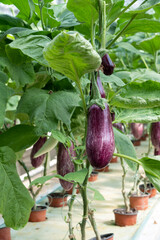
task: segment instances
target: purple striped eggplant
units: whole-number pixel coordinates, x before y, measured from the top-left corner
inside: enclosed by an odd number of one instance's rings
[[[47,137],[40,137],[38,140],[33,146],[30,156],[32,166],[36,168],[40,166],[42,164],[46,154],[44,154],[38,157],[34,158],[34,156],[44,144],[47,140]]]
[[[131,123],[131,132],[136,139],[140,139],[142,137],[144,129],[144,125],[141,123]]]
[[[115,66],[110,57],[108,54],[105,54],[102,58],[102,63],[101,64],[103,72],[105,75],[111,75],[113,73],[114,69]]]
[[[98,106],[94,104],[89,108],[88,119],[87,135],[86,140],[86,149],[87,155],[91,165],[95,168],[99,169],[103,168],[108,165],[113,155],[115,147],[114,137],[112,125],[112,121],[110,111],[107,103],[105,109],[103,110]]]
[[[158,150],[160,149],[160,122],[154,122],[156,123],[152,123],[151,126],[151,140],[154,147]]]
[[[74,164],[71,159],[73,156],[73,158],[76,157],[76,152],[74,150],[74,146],[72,142],[70,148],[65,148],[64,144],[60,143],[58,145],[57,163],[57,173],[64,177],[67,173],[73,172],[75,171],[74,166]],[[64,180],[60,179],[59,180],[61,185],[66,191],[70,190],[73,186],[73,184]]]

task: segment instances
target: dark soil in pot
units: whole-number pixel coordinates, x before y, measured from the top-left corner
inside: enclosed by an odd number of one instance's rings
[[[157,193],[157,191],[155,187],[154,187],[152,183],[148,183],[147,186],[146,192],[150,193],[149,199],[150,198],[154,197]],[[142,185],[139,185],[139,188],[141,192],[144,192],[145,186],[144,188],[144,184],[140,184]]]
[[[110,233],[106,234],[100,235],[102,240],[113,240],[114,233],[113,235],[113,233]],[[98,239],[95,237],[90,239],[88,240],[94,240]]]
[[[0,229],[0,240],[11,240],[11,236],[10,229],[9,227],[3,227],[1,228]]]
[[[135,208],[137,210],[146,210],[148,207],[148,203],[149,195],[151,195],[147,193],[145,194],[143,193],[139,195],[133,194],[131,195],[129,199],[130,201],[130,206],[131,208]]]
[[[91,172],[93,173],[91,173],[89,178],[88,179],[89,182],[93,182],[97,180],[98,176],[98,172],[94,171]]]
[[[62,207],[67,206],[67,202],[68,194],[64,193],[66,194],[62,193],[55,193],[57,192],[48,194],[48,197],[47,195],[49,202],[49,206],[52,207]]]
[[[31,212],[29,219],[29,222],[41,222],[46,220],[46,216],[47,206],[37,206],[36,209],[32,209]]]
[[[132,209],[128,212],[127,213],[126,209],[115,209],[113,210],[115,217],[115,224],[122,227],[123,226],[128,226],[135,225],[137,220],[137,215],[138,211],[136,209]]]

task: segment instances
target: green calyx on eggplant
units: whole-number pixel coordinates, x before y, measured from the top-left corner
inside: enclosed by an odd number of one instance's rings
[[[73,143],[71,141],[71,145],[70,148],[66,147],[65,147],[63,143],[59,143],[58,145],[57,162],[57,173],[62,176],[64,177],[67,174],[75,171],[74,164],[71,158],[74,157],[72,158],[76,157],[76,152],[75,152]],[[59,180],[61,185],[66,191],[70,190],[73,186],[73,184],[67,181],[60,179]]]
[[[112,61],[109,55],[106,53],[102,58],[102,63],[101,64],[102,70],[105,75],[109,75],[113,74],[114,69],[115,65]]]
[[[137,140],[141,138],[143,134],[144,129],[144,125],[141,123],[131,123],[131,132],[133,135]]]
[[[30,156],[32,166],[36,168],[40,166],[43,162],[44,158],[45,158],[46,154],[42,154],[41,156],[34,158],[34,156],[44,144],[47,140],[47,137],[40,137],[38,140],[33,146]]]
[[[92,105],[89,109],[88,116],[88,125],[87,129],[86,146],[86,152],[91,165],[95,168],[99,169],[103,168],[108,165],[113,155],[115,147],[114,137],[112,125],[112,121],[110,112],[107,102],[105,105],[105,109],[103,110],[98,106],[96,104]]]
[[[151,141],[154,147],[158,150],[160,149],[160,122],[154,122],[156,123],[152,123],[151,126]]]

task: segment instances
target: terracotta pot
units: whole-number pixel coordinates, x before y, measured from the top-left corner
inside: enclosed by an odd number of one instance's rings
[[[149,197],[150,198],[154,197],[157,193],[157,191],[155,187],[154,187],[152,183],[148,183],[147,186],[146,192],[148,192],[150,194]],[[140,185],[139,186],[140,191],[144,192],[144,184],[142,184]]]
[[[144,210],[148,208],[148,203],[149,195],[148,193],[146,194],[138,195],[134,194],[130,196],[129,201],[130,199],[130,206],[131,208],[135,208],[137,210]]]
[[[67,206],[67,202],[68,194],[64,193],[66,194],[62,193],[50,193],[49,195],[48,193],[49,206],[52,207],[62,207]]]
[[[113,233],[110,233],[106,234],[100,235],[101,239],[104,240],[113,240],[114,233],[113,235]],[[96,240],[96,237],[92,238],[89,240]]]
[[[113,210],[115,217],[115,224],[119,226],[128,226],[135,225],[137,220],[137,213],[138,213],[136,209],[132,209],[132,211],[130,212],[126,212],[126,210],[124,209],[115,209]]]
[[[11,240],[11,236],[10,229],[9,227],[3,227],[1,228],[0,229],[0,240]]]
[[[66,191],[66,193],[71,195],[73,190],[73,188],[69,189],[71,190]],[[80,192],[78,186],[76,189],[76,194],[78,194]]]
[[[141,141],[139,140],[132,140],[133,145],[136,146],[140,146],[141,145]]]
[[[89,182],[93,182],[97,180],[98,176],[98,172],[94,171],[93,171],[88,179]]]
[[[116,155],[114,158],[113,156],[110,162],[111,163],[117,163],[118,161],[118,157]]]
[[[35,210],[33,208],[31,211],[29,219],[29,222],[41,222],[46,220],[46,214],[47,206],[37,206]]]

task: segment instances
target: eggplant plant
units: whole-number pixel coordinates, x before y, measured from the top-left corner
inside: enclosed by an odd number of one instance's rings
[[[100,236],[94,220],[93,213],[88,204],[87,191],[88,178],[92,169],[91,164],[99,168],[108,164],[113,153],[114,147],[114,141],[119,153],[113,154],[122,158],[134,170],[137,164],[142,166],[151,182],[159,189],[159,157],[148,157],[137,159],[131,143],[125,135],[114,128],[114,140],[112,130],[110,112],[115,111],[114,123],[130,123],[134,122],[143,123],[160,121],[160,104],[159,89],[160,91],[158,54],[159,48],[159,36],[154,33],[159,32],[159,1],[153,2],[152,0],[144,1],[138,7],[132,8],[137,0],[133,0],[128,4],[125,0],[113,1],[105,0],[83,1],[68,0],[67,3],[57,4],[47,1],[26,0],[21,3],[11,0],[7,0],[6,4],[13,4],[18,10],[18,14],[14,16],[0,14],[0,101],[1,105],[0,114],[0,128],[6,119],[19,123],[3,132],[0,136],[0,169],[2,173],[0,177],[0,183],[7,179],[4,188],[0,186],[0,191],[3,196],[0,200],[0,210],[7,226],[17,229],[22,227],[27,223],[29,214],[34,202],[21,182],[16,170],[16,161],[20,152],[36,143],[38,139],[48,133],[54,135],[47,142],[47,146],[43,153],[52,148],[55,131],[59,131],[59,122],[63,123],[60,133],[70,138],[74,145],[77,157],[72,159],[76,171],[65,174],[59,171],[60,175],[46,176],[30,184],[42,184],[49,179],[56,177],[73,184],[73,196],[75,196],[75,185],[79,185],[83,203],[82,218],[80,223],[82,240],[86,240],[86,224],[88,217],[98,240]],[[92,136],[96,136],[97,131],[100,127],[101,118],[94,118],[95,122],[90,122],[90,115],[93,109],[104,117],[101,139],[97,138],[92,145]],[[70,239],[75,240],[74,230],[72,220],[72,207],[74,203],[74,197],[69,206],[69,231]],[[99,152],[99,163],[93,159],[93,147],[97,141],[102,143],[103,147]],[[105,96],[101,96],[96,82],[98,70],[100,79],[105,90]],[[8,106],[8,102],[16,96],[18,100],[14,108]],[[6,195],[12,188],[13,201],[6,201]],[[110,147],[107,155],[107,159],[103,159],[103,149],[106,151],[106,146]],[[95,127],[90,137],[91,130],[87,127],[87,122]],[[156,54],[149,46],[154,43]],[[112,145],[107,142],[106,137],[110,138]],[[103,135],[103,129],[108,129],[109,131]],[[21,207],[21,201],[25,202],[25,206]],[[90,85],[92,81],[92,90],[90,95]],[[155,10],[151,15],[149,9]],[[145,40],[148,33],[150,38]],[[135,43],[140,40],[140,44]]]

